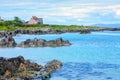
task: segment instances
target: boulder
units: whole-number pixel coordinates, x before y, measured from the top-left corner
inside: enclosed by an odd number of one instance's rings
[[[51,75],[49,71],[48,72],[46,68],[42,68],[39,73],[41,79],[44,80],[52,78],[51,77]]]
[[[42,39],[37,39],[36,43],[37,41],[37,46],[40,47],[44,47],[46,42],[46,40]]]
[[[45,65],[45,67],[49,73],[51,73],[58,69],[59,69],[63,66],[62,65],[61,61],[55,60],[53,60],[49,62]]]
[[[53,60],[49,62],[40,70],[40,75],[42,79],[43,80],[49,79],[51,77],[51,73],[52,73],[58,69],[59,69],[63,66],[62,65],[61,61],[55,60]]]
[[[0,47],[15,47],[17,45],[13,37],[11,36],[6,36],[6,37],[0,40]]]

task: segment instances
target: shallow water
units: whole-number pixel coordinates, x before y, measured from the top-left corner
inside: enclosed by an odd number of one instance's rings
[[[18,43],[27,39],[42,38],[48,40],[56,39],[57,38],[61,37],[65,40],[69,40],[72,44],[71,46],[63,47],[55,47],[57,48],[46,47],[40,48],[42,47],[36,48],[18,48],[20,47],[12,48],[0,48],[0,56],[7,57],[7,58],[11,57],[15,57],[21,55],[25,57],[25,58],[43,65],[48,61],[54,59],[60,60],[63,62],[63,66],[62,69],[59,70],[52,74],[52,78],[49,80],[120,80],[120,32],[112,32],[108,31],[110,32],[93,32],[92,34],[88,34],[70,33],[60,34],[52,35],[54,34],[46,35],[23,35],[14,37],[17,42]]]

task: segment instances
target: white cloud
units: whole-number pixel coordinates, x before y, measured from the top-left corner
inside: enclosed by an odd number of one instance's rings
[[[82,19],[77,19],[77,21],[82,21]]]
[[[22,7],[26,8],[30,8],[35,7],[40,5],[41,6],[47,5],[49,3],[45,2],[39,2],[33,1],[35,2],[31,1],[27,2],[23,1],[19,2],[20,1],[15,2],[13,1],[10,1],[0,4],[0,7],[7,7],[5,8],[13,7],[18,8],[16,7],[24,8]]]
[[[90,0],[87,2],[86,0],[86,2],[82,0],[81,1],[79,0],[72,1],[72,0],[63,1],[59,2],[61,1],[55,3],[47,2],[46,0],[42,1],[41,0],[39,1],[29,0],[24,2],[22,1],[17,1],[15,2],[11,0],[11,2],[6,2],[3,4],[0,3],[0,6],[1,7],[3,8],[3,10],[1,10],[1,8],[0,9],[1,11],[1,13],[0,11],[1,16],[9,16],[7,17],[12,16],[10,17],[18,16],[22,16],[20,17],[24,16],[29,17],[34,15],[40,17],[42,17],[49,20],[54,17],[58,18],[53,20],[55,20],[59,22],[67,22],[67,19],[76,19],[76,21],[84,21],[88,19],[94,18],[95,17],[99,17],[106,16],[110,14],[113,14],[115,16],[120,16],[120,5],[118,4],[112,4],[111,1],[109,5],[109,3],[102,2],[104,1],[99,2],[95,1],[97,2],[91,1],[90,3]],[[96,13],[101,15],[94,16],[95,13],[96,15]],[[7,10],[9,9],[9,13],[6,13],[8,12]],[[61,17],[64,17],[64,19],[61,19]],[[5,12],[4,8],[5,9],[7,9]]]
[[[120,17],[120,5],[111,5],[113,6],[108,6],[106,9],[110,12],[112,12],[115,16],[116,17]]]
[[[120,16],[120,10],[117,10],[116,13],[116,15]]]

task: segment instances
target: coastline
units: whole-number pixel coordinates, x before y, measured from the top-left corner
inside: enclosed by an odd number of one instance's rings
[[[56,34],[69,33],[77,33],[84,34],[88,34],[92,32],[101,31],[120,31],[120,28],[99,28],[97,29],[87,29],[73,30],[46,30],[46,31],[38,29],[39,30],[22,30],[8,31],[1,31],[0,34],[0,38],[1,38],[7,35],[11,35],[14,36],[23,34],[32,35],[38,35],[51,34]]]

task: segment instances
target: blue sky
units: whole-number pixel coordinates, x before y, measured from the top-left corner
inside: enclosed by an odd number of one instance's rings
[[[20,17],[22,20],[26,20],[26,21],[30,19],[32,17],[30,16],[35,16],[44,18],[44,23],[47,24],[58,24],[75,25],[84,25],[95,24],[102,23],[107,24],[116,23],[120,23],[120,0],[0,0],[0,16],[4,19],[8,20],[9,19],[13,19],[15,15],[16,16]]]

